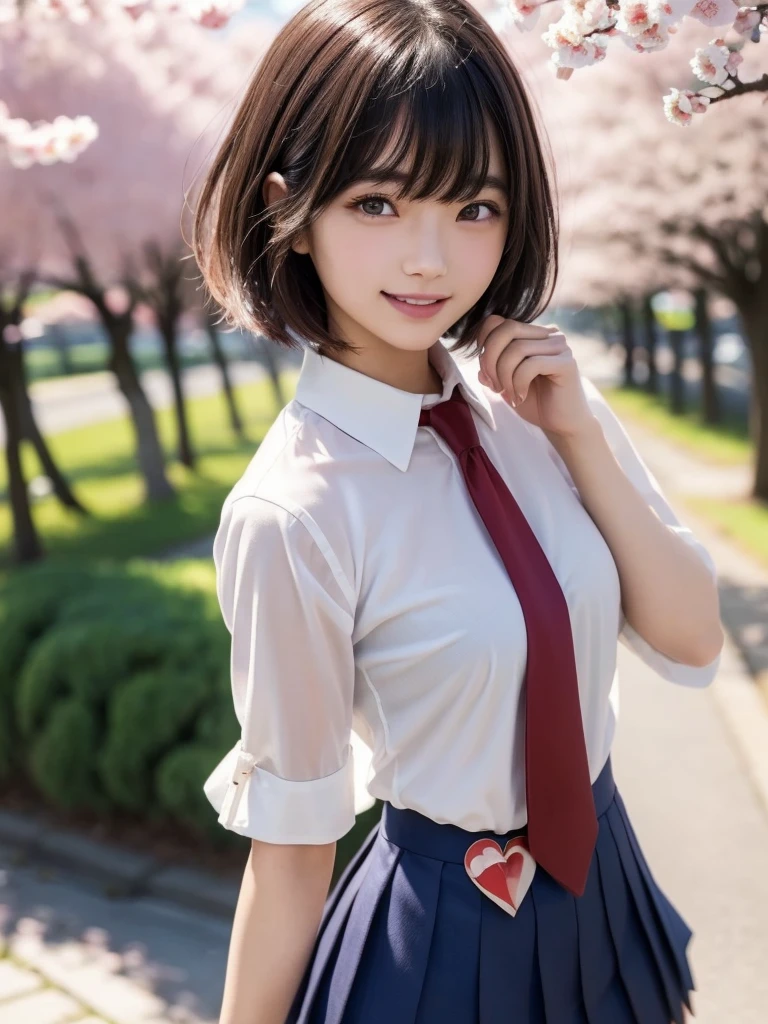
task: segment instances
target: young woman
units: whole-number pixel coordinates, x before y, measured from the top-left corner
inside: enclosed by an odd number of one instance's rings
[[[557,218],[540,133],[519,74],[492,29],[466,0],[311,0],[283,28],[261,60],[202,190],[196,212],[194,251],[208,286],[232,322],[304,351],[297,388],[224,503],[214,549],[221,612],[232,635],[232,688],[243,737],[204,784],[222,825],[252,839],[229,951],[221,1024],[545,1024],[682,1024],[694,984],[686,955],[692,931],[653,879],[613,779],[610,756],[617,715],[617,637],[670,683],[703,688],[715,677],[722,643],[714,563],[704,548],[678,519],[599,390],[581,375],[562,332],[532,323],[547,305],[557,272]],[[384,801],[383,815],[328,895],[336,842],[355,824],[351,731],[374,752],[367,790]],[[479,354],[480,379],[468,381],[452,352]]]

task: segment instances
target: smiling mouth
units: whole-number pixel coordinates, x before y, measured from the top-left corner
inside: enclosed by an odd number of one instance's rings
[[[429,305],[448,300],[446,296],[402,296],[391,293],[384,292],[385,296],[413,305]]]

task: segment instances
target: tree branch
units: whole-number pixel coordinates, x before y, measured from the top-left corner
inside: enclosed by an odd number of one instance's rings
[[[734,87],[728,90],[724,90],[718,95],[714,97],[708,97],[710,101],[709,107],[724,99],[753,92],[768,92],[768,73],[764,73],[760,78],[753,81],[745,82],[738,79],[728,79],[735,82]],[[702,91],[703,96],[707,94]]]

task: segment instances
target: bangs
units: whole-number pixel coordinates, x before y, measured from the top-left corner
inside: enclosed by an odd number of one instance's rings
[[[448,55],[443,48],[434,48],[431,59],[415,71],[405,70],[399,74],[387,73],[370,91],[371,98],[362,110],[350,134],[347,147],[337,171],[318,197],[321,205],[357,181],[393,182],[397,199],[423,200],[431,197],[447,204],[467,200],[491,184],[502,186],[509,197],[508,182],[486,181],[491,152],[490,123],[498,105],[480,70],[471,60],[456,62],[455,51]],[[503,151],[506,131],[498,132]],[[509,167],[509,153],[503,153]]]
[[[469,0],[309,0],[282,29],[259,64],[206,180],[195,213],[194,252],[212,297],[223,307],[228,324],[261,334],[289,348],[309,342],[325,354],[355,348],[329,328],[325,293],[310,254],[294,248],[336,196],[357,183],[388,184],[398,200],[422,201],[431,198],[446,204],[473,201],[484,188],[501,187],[510,207],[505,243],[495,275],[480,299],[444,335],[462,349],[475,344],[483,318],[492,313],[527,323],[536,318],[552,296],[558,269],[558,228],[554,184],[533,104],[506,48]],[[286,194],[265,205],[262,183],[273,170],[283,178]],[[487,179],[495,141],[499,147],[501,182]]]

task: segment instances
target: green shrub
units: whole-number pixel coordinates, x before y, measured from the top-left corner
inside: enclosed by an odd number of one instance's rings
[[[99,770],[103,787],[117,805],[136,811],[152,803],[153,789],[153,770],[159,758],[193,730],[196,718],[209,696],[210,682],[207,672],[197,668],[181,671],[164,666],[137,674],[117,689],[109,705],[106,738],[99,757]]]
[[[95,719],[89,708],[76,698],[69,697],[57,701],[52,708],[39,736],[34,738],[29,759],[29,768],[32,779],[43,794],[54,804],[65,809],[87,808],[99,811],[106,810],[108,804],[96,785],[91,754],[98,746],[98,731]]]
[[[220,748],[211,747],[200,741],[194,741],[176,748],[166,755],[157,767],[155,781],[159,803],[171,817],[201,833],[215,846],[228,847],[248,846],[248,839],[221,826],[214,811],[203,790],[203,783],[217,762],[223,755]]]
[[[13,707],[17,677],[32,647],[56,619],[71,597],[77,594],[92,579],[92,573],[76,566],[47,566],[38,563],[25,570],[22,581],[17,577],[0,581],[0,685],[0,778],[7,778],[13,767],[18,767],[21,747],[16,731]]]
[[[124,809],[144,814],[151,819],[171,815],[189,821],[203,821],[200,801],[192,801],[192,811],[183,811],[177,799],[161,800],[157,791],[157,770],[169,753],[196,741],[206,749],[208,760],[196,759],[197,776],[186,780],[185,791],[201,790],[207,774],[236,740],[239,729],[231,705],[229,677],[229,636],[220,617],[211,572],[200,572],[194,563],[149,563],[137,561],[122,566],[106,565],[77,569],[37,566],[25,577],[0,593],[0,642],[11,636],[15,673],[5,666],[0,734],[17,747],[5,763],[23,768],[50,802],[64,808]]]
[[[127,811],[153,821],[169,818],[217,847],[247,847],[248,839],[222,827],[202,788],[206,778],[241,734],[231,698],[229,635],[219,613],[211,564],[197,560],[153,563],[138,560],[120,565],[101,563],[86,566],[39,563],[0,586],[0,779],[12,771],[26,773],[49,803],[67,810],[87,809],[105,815]],[[382,803],[378,801],[339,842],[334,873],[336,878],[380,816]]]

